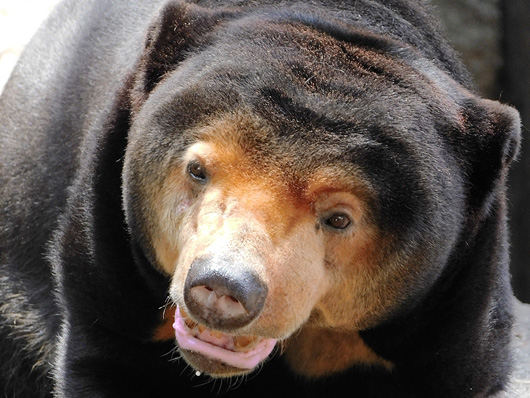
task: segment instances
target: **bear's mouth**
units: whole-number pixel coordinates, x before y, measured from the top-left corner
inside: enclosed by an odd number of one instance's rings
[[[177,311],[175,311],[175,322],[173,326],[175,330],[176,340],[181,350],[188,350],[239,369],[250,370],[254,368],[269,356],[276,344],[277,340],[258,336],[246,335],[241,336],[226,334],[222,332],[209,329],[205,326],[190,319],[186,312],[177,307]]]

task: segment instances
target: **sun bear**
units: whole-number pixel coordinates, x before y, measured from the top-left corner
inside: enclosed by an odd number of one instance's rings
[[[512,107],[478,97],[463,66],[439,33],[424,2],[408,0],[304,1],[141,1],[67,0],[59,5],[26,48],[0,100],[0,212],[0,389],[7,397],[80,397],[264,396],[318,397],[348,394],[358,397],[490,397],[504,390],[510,371],[511,290],[509,285],[505,190],[508,166],[518,151],[520,120]]]

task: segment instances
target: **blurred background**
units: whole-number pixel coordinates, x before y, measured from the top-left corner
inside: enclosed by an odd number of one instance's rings
[[[523,125],[523,136],[522,153],[519,159],[512,167],[510,176],[509,201],[510,229],[511,236],[512,284],[517,297],[522,301],[530,303],[530,0],[430,0],[446,34],[460,53],[464,62],[474,77],[480,94],[485,97],[513,105],[521,114]],[[0,92],[23,47],[31,37],[41,22],[53,8],[59,0],[0,0]]]
[[[0,0],[0,93],[24,46],[31,38],[40,24],[59,1],[60,0]]]

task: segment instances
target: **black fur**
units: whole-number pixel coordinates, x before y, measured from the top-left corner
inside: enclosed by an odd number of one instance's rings
[[[164,0],[144,1],[67,0],[55,10],[25,51],[0,100],[0,224],[0,394],[10,397],[171,397],[189,393],[197,396],[341,396],[345,393],[361,397],[486,397],[504,389],[510,370],[511,291],[509,285],[504,186],[508,164],[517,154],[520,121],[515,110],[474,96],[466,71],[438,33],[421,2],[402,0],[370,1],[197,1],[192,4]],[[160,163],[181,153],[194,138],[181,132],[212,115],[240,107],[250,108],[275,127],[271,136],[246,137],[248,144],[267,157],[299,159],[290,163],[296,173],[330,162],[359,170],[378,192],[370,215],[391,239],[386,251],[410,257],[410,290],[403,293],[399,308],[380,325],[360,332],[364,341],[380,356],[396,364],[395,372],[355,367],[340,375],[308,381],[290,372],[279,354],[232,390],[229,381],[209,381],[173,358],[174,344],[150,342],[170,281],[152,266],[156,261],[146,238],[150,223],[148,211],[137,195],[138,186],[122,187],[122,173],[151,179],[154,186],[161,177]],[[123,170],[127,145],[132,143],[141,148],[135,169]]]

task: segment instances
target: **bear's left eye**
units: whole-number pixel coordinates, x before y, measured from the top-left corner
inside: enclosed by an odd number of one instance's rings
[[[187,170],[189,175],[196,181],[200,183],[205,183],[207,180],[207,175],[206,171],[202,165],[197,161],[191,161],[188,165]]]
[[[324,222],[325,226],[337,230],[343,230],[347,228],[351,225],[351,221],[350,217],[343,213],[335,213],[325,219]]]

